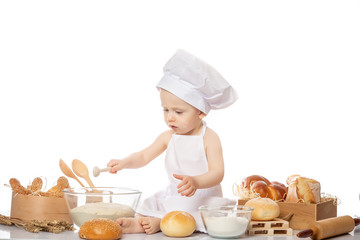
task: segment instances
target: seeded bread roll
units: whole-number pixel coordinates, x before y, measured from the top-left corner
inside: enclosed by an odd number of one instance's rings
[[[98,219],[93,219],[85,222],[82,224],[78,233],[79,237],[84,239],[95,240],[99,239],[104,240],[114,240],[118,239],[122,237],[122,230],[119,224],[116,222],[112,220],[103,218],[96,218]]]

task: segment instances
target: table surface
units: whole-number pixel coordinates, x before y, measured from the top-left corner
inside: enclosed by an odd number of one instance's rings
[[[75,240],[79,240],[78,234],[78,230],[73,231],[65,231],[61,233],[57,234],[44,232],[34,233],[28,232],[15,226],[10,226],[0,225],[0,239],[58,239]],[[140,234],[124,234],[122,239],[127,240],[177,240],[181,239],[202,240],[211,240],[215,239],[206,234],[202,233],[196,233],[186,238],[175,238],[167,237],[162,233],[160,232],[152,235]],[[266,237],[254,236],[247,236],[240,239],[244,239],[283,240],[290,240],[295,239],[300,240],[294,235],[290,236],[270,236]],[[351,240],[360,239],[360,228],[358,225],[353,232],[340,236],[332,238],[330,239],[339,240]]]

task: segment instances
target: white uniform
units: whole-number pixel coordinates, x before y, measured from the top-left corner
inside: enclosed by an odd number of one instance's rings
[[[190,197],[181,196],[178,192],[177,186],[180,182],[180,180],[174,178],[172,174],[186,175],[191,176],[202,175],[208,171],[208,165],[203,140],[206,129],[206,124],[203,120],[203,127],[200,135],[181,135],[173,134],[168,146],[165,158],[165,166],[170,183],[168,187],[164,190],[156,193],[152,197],[145,199],[138,212],[139,214],[161,218],[167,213],[171,211],[180,210],[185,211],[193,215],[197,223],[197,230],[199,231],[206,232],[202,222],[198,207],[202,205],[222,205],[235,204],[237,201],[222,198],[222,190],[220,185],[215,186],[207,189],[197,189],[194,195]]]

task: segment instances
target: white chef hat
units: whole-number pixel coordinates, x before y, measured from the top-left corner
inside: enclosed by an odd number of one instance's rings
[[[200,59],[183,50],[178,50],[170,60],[165,65],[163,69],[164,75],[157,85],[157,89],[163,89],[170,92],[181,99],[203,112],[203,113],[208,114],[211,109],[220,109],[228,107],[237,100],[238,96],[234,88],[211,66]]]

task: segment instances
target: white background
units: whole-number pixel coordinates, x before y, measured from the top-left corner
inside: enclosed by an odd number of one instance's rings
[[[225,197],[235,198],[231,189],[234,182],[252,174],[263,175],[269,179],[284,182],[289,175],[297,173],[320,181],[323,192],[338,196],[342,201],[338,208],[340,214],[360,214],[359,192],[360,100],[360,1],[305,1],[204,1],[153,1],[63,1],[0,1],[0,8],[0,195],[1,211],[9,211],[9,189],[3,186],[12,177],[18,178],[25,186],[36,176],[46,176],[50,187],[61,174],[58,164],[60,157],[69,165],[75,157],[86,163],[90,170],[96,165],[104,167],[111,158],[122,158],[149,145],[166,127],[163,121],[158,93],[155,87],[162,75],[162,67],[178,48],[183,48],[213,65],[238,91],[239,100],[229,108],[211,112],[206,118],[208,125],[218,133],[222,141],[227,171],[222,184]],[[96,186],[125,186],[141,190],[144,198],[166,186],[167,178],[165,174],[162,155],[142,169],[121,171],[117,175],[103,174],[93,180]],[[72,187],[80,186],[75,181],[70,180]]]

